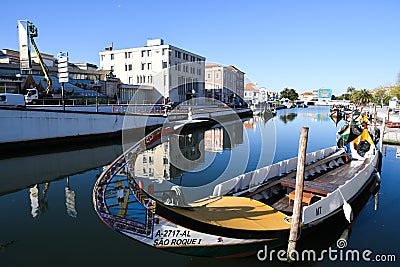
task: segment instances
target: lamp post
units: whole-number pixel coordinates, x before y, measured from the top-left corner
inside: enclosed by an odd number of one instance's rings
[[[96,92],[96,112],[98,112],[98,90],[97,85],[98,81],[96,76],[94,79],[95,88]]]

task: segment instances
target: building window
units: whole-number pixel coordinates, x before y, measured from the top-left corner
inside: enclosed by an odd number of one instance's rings
[[[114,66],[109,67],[111,68],[111,71],[114,71]]]
[[[180,58],[181,58],[181,52],[177,51],[175,51],[175,57]]]
[[[129,64],[128,66],[128,70],[131,71],[132,71],[132,64]]]
[[[148,63],[147,65],[147,69],[150,70],[152,69],[152,67],[151,63]]]
[[[207,75],[208,80],[209,79],[211,79],[211,74],[209,72]]]
[[[168,85],[167,84],[167,75],[164,75],[164,86]]]
[[[162,69],[168,68],[167,67],[167,62],[166,61],[162,61]]]
[[[104,61],[104,55],[101,55],[101,61]]]
[[[216,79],[220,79],[220,73],[218,72],[214,75],[216,75]]]
[[[145,65],[147,64],[143,63],[141,65],[141,70],[144,70],[145,69]]]
[[[166,48],[163,48],[162,51],[162,55],[165,55]]]
[[[151,55],[151,50],[147,50],[147,56],[150,57]]]
[[[141,57],[144,57],[146,52],[147,51],[143,50],[141,52]]]
[[[128,67],[125,63],[125,71],[129,70],[128,69]]]
[[[147,163],[147,159],[146,156],[143,156],[143,163]]]
[[[133,84],[133,77],[129,77],[129,84]]]

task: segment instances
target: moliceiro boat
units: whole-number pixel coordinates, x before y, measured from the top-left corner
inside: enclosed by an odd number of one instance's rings
[[[297,158],[288,159],[232,178],[215,185],[208,197],[187,203],[179,185],[172,185],[170,190],[159,191],[150,185],[146,188],[141,180],[135,177],[135,161],[140,153],[160,143],[162,137],[174,131],[170,128],[159,128],[134,145],[112,163],[106,167],[94,186],[93,201],[95,209],[102,221],[111,228],[120,233],[152,247],[186,255],[217,257],[235,257],[255,254],[266,245],[271,248],[287,244],[290,230],[293,205]],[[358,136],[350,135],[340,141],[342,147],[331,147],[310,153],[306,155],[305,177],[300,228],[303,236],[333,218],[337,224],[347,225],[353,221],[351,208],[360,196],[367,191],[376,180],[377,167],[380,161],[380,154],[366,128]],[[174,196],[166,201],[163,196],[169,193]]]

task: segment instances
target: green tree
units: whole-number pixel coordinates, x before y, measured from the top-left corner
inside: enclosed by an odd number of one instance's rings
[[[365,89],[362,89],[358,91],[354,91],[352,95],[352,100],[356,103],[362,104],[364,107],[367,103],[372,102],[373,102],[374,98],[369,90]]]
[[[390,94],[389,96],[384,88],[379,88],[375,91],[374,96],[374,102],[379,103],[382,105],[385,103],[388,103],[390,98]]]
[[[351,86],[347,87],[347,93],[350,94],[351,94],[356,91],[355,87]]]
[[[351,100],[351,95],[347,93],[346,93],[344,94],[343,95],[343,99],[347,100]]]
[[[289,100],[293,102],[294,101],[299,98],[297,97],[299,96],[297,92],[293,89],[290,89],[286,88],[280,92],[280,99],[284,98],[288,98]]]
[[[400,85],[396,86],[392,89],[391,90],[390,96],[393,97],[398,97],[396,98],[400,99]]]

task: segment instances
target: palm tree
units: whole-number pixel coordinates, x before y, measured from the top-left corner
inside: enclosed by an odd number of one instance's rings
[[[363,105],[364,106],[368,103],[373,101],[374,99],[374,98],[370,92],[366,89],[361,89],[361,90],[354,92],[354,101]]]

